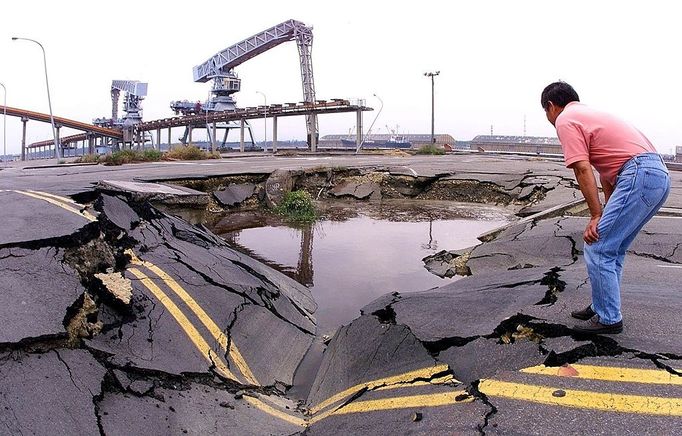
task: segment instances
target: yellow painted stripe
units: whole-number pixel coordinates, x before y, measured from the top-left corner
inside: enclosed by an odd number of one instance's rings
[[[403,383],[407,383],[418,378],[423,378],[427,379],[438,373],[445,371],[449,369],[448,365],[443,364],[435,366],[424,368],[397,375],[383,378],[358,384],[334,395],[316,405],[310,408],[310,412],[314,414],[337,402],[346,398],[363,389],[372,389],[386,385],[398,384]]]
[[[69,203],[78,206],[82,206],[70,198],[56,195],[42,191],[38,191],[27,189],[26,192],[28,192],[45,197],[50,197],[54,199],[65,203]]]
[[[585,379],[651,384],[682,385],[682,377],[670,373],[664,370],[644,369],[573,364],[562,367],[548,367],[541,365],[522,369],[521,372],[532,374],[562,376]]]
[[[243,398],[252,405],[262,411],[285,421],[302,427],[306,426],[306,421],[302,418],[286,413],[269,405],[270,404],[265,403],[259,399],[249,396],[245,395]]]
[[[457,382],[451,374],[448,374],[443,377],[438,378],[427,381],[418,381],[412,382],[405,384],[403,383],[384,386],[374,389],[375,391],[392,390],[397,389],[430,385],[444,384],[450,382]]]
[[[139,259],[132,250],[129,249],[125,252],[130,255],[132,264],[146,267],[164,281],[183,301],[197,316],[223,350],[227,352],[227,337],[219,327],[195,300],[169,275],[159,267],[150,262]],[[229,352],[230,357],[235,363],[248,382],[255,385],[260,385],[232,339]]]
[[[465,399],[461,401],[456,401],[455,398],[460,395],[469,395],[465,390],[457,390],[430,394],[415,395],[362,401],[354,401],[336,410],[329,411],[314,417],[309,420],[309,424],[313,424],[330,416],[357,413],[365,413],[377,411],[397,409],[435,407],[469,402],[473,401],[473,397],[469,396]]]
[[[239,382],[239,380],[221,360],[219,356],[215,354],[209,345],[200,334],[188,319],[171,299],[148,277],[141,271],[136,268],[127,269],[140,280],[144,286],[148,288],[176,320],[196,347],[209,362],[213,363],[218,371],[228,378]],[[212,354],[216,355],[216,359],[211,359]]]
[[[584,409],[624,413],[672,416],[682,416],[682,398],[645,396],[566,389],[561,389],[565,392],[564,396],[556,397],[552,395],[558,389],[552,387],[532,385],[493,380],[482,380],[479,385],[479,390],[489,397],[498,397],[544,404]]]
[[[41,195],[33,192],[22,191],[18,190],[14,190],[13,192],[28,196],[34,198],[42,200],[62,208],[66,210],[82,217],[90,221],[96,221],[97,218],[88,212],[86,211],[82,211],[76,208],[72,207],[65,203],[46,196]]]

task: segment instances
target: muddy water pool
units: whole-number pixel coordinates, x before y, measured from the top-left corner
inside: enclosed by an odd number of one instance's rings
[[[490,206],[431,201],[384,201],[380,203],[336,202],[319,205],[320,219],[314,223],[305,225],[289,223],[265,211],[253,211],[185,217],[195,222],[200,221],[236,249],[247,254],[288,275],[309,288],[318,305],[318,310],[315,315],[318,325],[318,337],[296,375],[294,391],[304,397],[312,382],[312,377],[322,357],[324,336],[331,336],[338,327],[350,322],[359,315],[362,307],[385,293],[422,291],[445,285],[459,278],[440,278],[426,271],[422,259],[441,250],[452,250],[465,248],[478,244],[477,236],[509,222],[514,217],[506,210]]]

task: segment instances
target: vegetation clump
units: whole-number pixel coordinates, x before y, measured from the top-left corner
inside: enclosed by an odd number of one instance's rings
[[[203,150],[195,146],[192,145],[188,146],[179,146],[173,148],[165,154],[164,158],[174,160],[201,160],[208,159],[219,158],[219,154],[213,154],[209,152]]]
[[[302,222],[310,222],[315,220],[317,216],[311,195],[307,192],[302,190],[287,192],[279,206],[274,209],[278,214],[282,215],[292,220]]]
[[[434,144],[424,144],[426,145],[422,145],[417,151],[416,154],[425,155],[443,155],[445,154],[445,150],[441,147],[439,147]]]
[[[137,150],[122,150],[114,152],[112,154],[99,157],[99,162],[105,165],[119,165],[137,162],[151,162],[160,160],[163,154],[160,151],[152,149],[151,149],[141,151]]]
[[[199,160],[219,158],[219,154],[213,154],[202,150],[195,146],[179,146],[165,153],[155,149],[137,150],[124,150],[116,151],[110,154],[101,156],[91,154],[79,157],[75,162],[80,163],[101,163],[105,165],[112,166],[138,162],[154,162],[162,160]]]
[[[95,154],[87,154],[77,158],[74,162],[79,163],[99,163],[99,155]]]

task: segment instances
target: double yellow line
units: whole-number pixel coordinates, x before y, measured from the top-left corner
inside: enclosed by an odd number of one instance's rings
[[[672,397],[662,397],[590,391],[575,389],[561,389],[561,395],[556,395],[559,388],[547,386],[488,379],[483,379],[479,385],[479,390],[487,396],[538,403],[556,406],[633,414],[643,414],[682,417],[682,398]],[[420,385],[457,382],[452,376],[426,381],[411,382],[411,380],[427,378],[437,372],[447,370],[447,364],[430,368],[426,368],[359,384],[338,393],[310,408],[309,412],[313,415],[308,421],[309,425],[332,416],[409,408],[427,408],[471,402],[475,398],[468,396],[462,402],[454,399],[459,395],[469,395],[463,389],[440,392],[434,394],[410,395],[381,399],[352,402],[341,407],[342,401],[363,390],[381,390],[405,388]],[[546,367],[542,365],[521,369],[521,373],[543,376],[555,376],[623,383],[655,384],[659,385],[682,386],[682,378],[663,370],[644,369],[574,364],[568,367]],[[336,404],[337,408],[329,407]]]
[[[166,308],[176,320],[195,346],[210,363],[214,364],[216,368],[223,376],[243,384],[260,385],[233,341],[228,349],[227,337],[220,328],[194,299],[169,275],[159,267],[150,262],[139,259],[132,249],[127,249],[126,254],[130,256],[132,264],[136,266],[128,269]],[[223,357],[216,354],[203,336],[180,308],[141,268],[145,268],[152,273],[171,290],[200,321],[203,326],[207,329],[212,339],[216,341],[223,352],[228,353],[231,361],[235,363],[242,377],[237,376],[228,366]]]
[[[682,397],[664,397],[603,392],[574,389],[561,389],[561,395],[556,395],[558,388],[553,387],[487,379],[479,383],[479,390],[490,397],[497,397],[566,407],[625,413],[671,416],[682,416]],[[578,379],[582,379],[631,384],[646,384],[676,386],[682,386],[682,377],[674,375],[664,370],[644,369],[576,364],[564,367],[547,367],[543,365],[522,369],[522,373],[544,376],[557,376]]]
[[[357,384],[338,393],[311,407],[308,411],[313,415],[308,421],[308,425],[313,424],[334,415],[338,415],[417,407],[432,407],[455,404],[457,395],[466,394],[464,390],[441,391],[435,394],[412,395],[372,400],[354,401],[341,407],[343,401],[349,399],[353,395],[365,390],[373,390],[377,391],[403,388],[434,384],[459,383],[449,373],[434,379],[433,377],[449,370],[449,365],[441,364]]]
[[[86,210],[84,206],[76,202],[69,198],[56,195],[45,192],[30,190],[5,190],[7,191],[16,193],[48,202],[92,222],[97,220],[97,218]]]
[[[133,266],[127,270],[141,282],[168,311],[178,323],[193,344],[206,359],[223,376],[240,383],[260,386],[261,384],[253,373],[232,338],[228,351],[227,336],[197,302],[175,279],[159,267],[148,261],[141,259],[129,248],[126,252],[130,257]],[[300,417],[287,412],[275,404],[269,404],[268,397],[256,394],[258,396],[244,395],[246,401],[263,412],[289,423],[302,427],[306,426],[306,421]],[[156,284],[155,279],[161,282],[179,298],[187,309],[196,316],[215,342],[219,344],[222,356],[215,352],[199,330],[185,314],[181,308]],[[239,371],[239,375],[232,371],[224,357],[226,352]],[[150,275],[156,276],[154,280]],[[147,274],[144,270],[152,274]]]

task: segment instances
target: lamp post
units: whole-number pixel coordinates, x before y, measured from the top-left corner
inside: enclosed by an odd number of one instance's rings
[[[259,91],[255,92],[263,96],[264,100],[264,137],[263,148],[264,152],[267,151],[267,99],[265,94]]]
[[[23,40],[32,42],[36,44],[41,48],[43,55],[45,75],[47,92],[48,102],[49,109],[54,141],[55,151],[57,159],[61,159],[62,156],[58,141],[56,128],[52,111],[49,83],[47,70],[46,57],[45,50],[41,43],[35,40],[26,38],[18,37],[12,37],[13,41],[19,40]]]
[[[439,75],[441,71],[437,71],[435,72],[430,72],[424,73],[424,75],[431,78],[432,89],[432,93],[431,127],[431,144],[435,144],[435,138],[434,125],[435,127],[434,118],[434,77]]]
[[[6,88],[4,84],[0,82],[0,86],[2,87],[4,91],[3,116],[3,161],[5,160],[7,156],[6,145],[6,95],[7,93]]]

